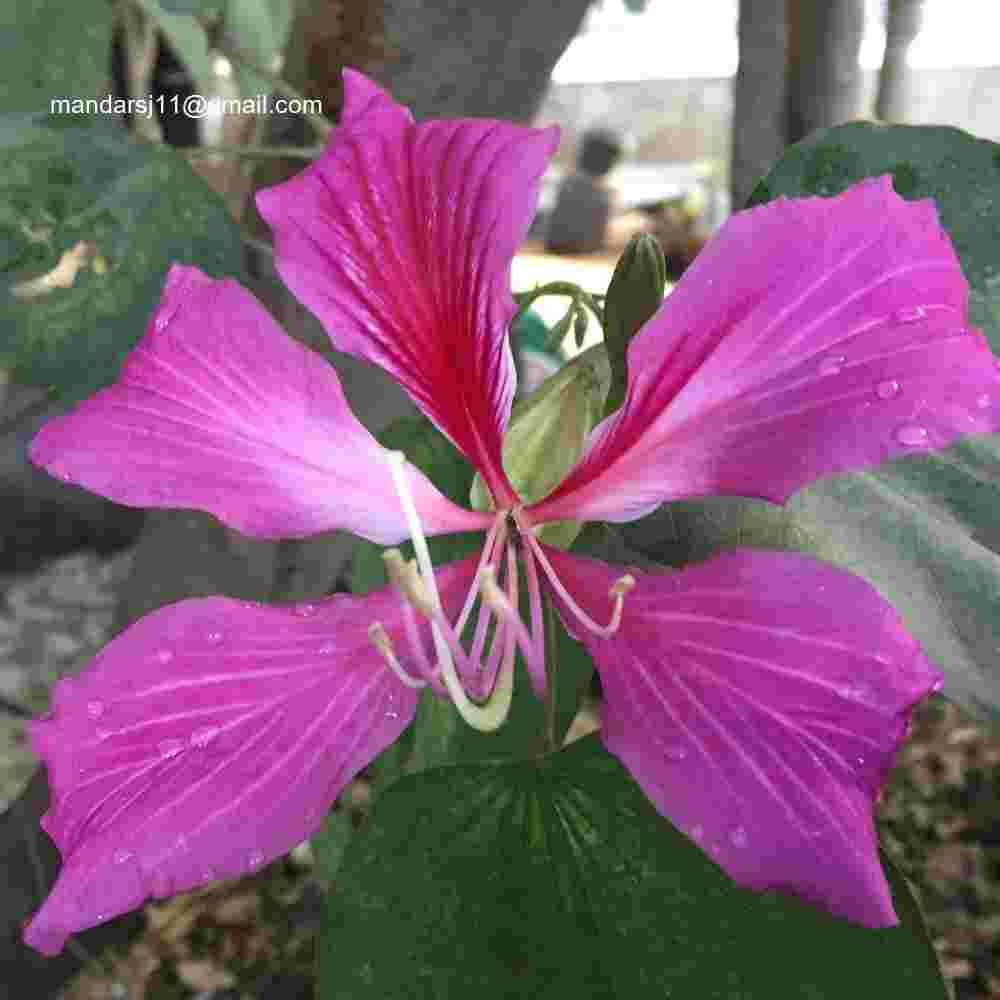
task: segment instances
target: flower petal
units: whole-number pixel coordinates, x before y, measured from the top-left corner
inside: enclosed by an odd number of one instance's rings
[[[259,211],[274,229],[278,271],[291,289],[322,321],[336,347],[379,364],[400,381],[423,411],[480,470],[500,500],[512,498],[501,463],[501,437],[509,415],[516,380],[506,330],[515,308],[510,292],[510,263],[534,215],[539,179],[558,142],[558,129],[534,130],[499,121],[466,119],[430,121],[415,126],[409,113],[360,73],[344,71],[345,111],[322,157],[291,181],[257,193]]]
[[[879,860],[871,807],[905,735],[912,706],[940,681],[897,615],[864,580],[804,556],[737,549],[680,572],[637,574],[638,584],[626,598],[621,629],[609,640],[575,629],[596,661],[603,687],[603,737],[608,749],[622,760],[659,810],[700,844],[735,881],[756,890],[786,890],[865,926],[887,926],[897,922]],[[547,548],[554,567],[582,607],[597,617],[607,618],[607,591],[618,572],[608,565]]]
[[[232,280],[213,280],[194,267],[174,266],[168,274],[162,300],[143,339],[129,356],[117,382],[79,404],[70,414],[49,421],[32,441],[31,460],[53,474],[129,506],[195,508],[208,511],[245,534],[266,537],[299,537],[342,527],[381,544],[392,544],[410,536],[382,447],[351,413],[332,365],[285,335],[252,295]],[[410,486],[425,529],[429,534],[475,529],[488,523],[488,516],[460,509],[441,495],[418,469],[407,465]]]
[[[31,724],[32,742],[47,764],[53,804],[42,823],[63,854],[63,867],[52,893],[26,929],[25,941],[47,955],[59,951],[68,935],[136,907],[149,896],[161,897],[219,878],[232,877],[265,864],[312,834],[345,783],[402,733],[414,715],[417,693],[397,679],[368,639],[367,627],[380,619],[400,650],[405,649],[397,597],[388,589],[363,597],[339,595],[310,604],[274,608],[218,597],[188,600],[154,611],[111,642],[81,675],[57,684],[52,718]],[[436,576],[449,601],[457,600],[474,579],[475,559],[443,567]],[[430,648],[428,629],[422,626],[422,638]]]
[[[890,177],[864,181],[835,198],[782,199],[735,215],[727,222],[628,348],[629,388],[624,407],[595,429],[583,460],[554,493],[531,510],[534,521],[568,518],[630,521],[667,500],[724,494],[758,497],[780,503],[799,488],[826,474],[870,466],[921,449],[942,447],[963,435],[1000,429],[1000,378],[985,338],[968,328],[967,289],[955,254],[930,201],[906,202],[893,192]]]

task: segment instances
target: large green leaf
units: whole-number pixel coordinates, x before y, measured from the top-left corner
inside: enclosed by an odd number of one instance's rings
[[[175,151],[131,141],[122,129],[99,121],[86,126],[51,117],[0,116],[0,329],[0,366],[12,368],[15,378],[28,383],[54,387],[76,399],[112,381],[126,353],[140,336],[158,299],[165,273],[172,261],[195,264],[217,276],[242,270],[240,233],[220,200]],[[65,253],[82,244],[92,247],[92,255],[71,278],[71,286],[38,291],[36,279],[52,271]]]
[[[402,778],[375,803],[365,834],[352,840],[325,908],[320,941],[320,995],[326,1000],[475,997],[485,1000],[513,997],[636,1000],[784,997],[937,1000],[947,997],[934,954],[905,881],[889,871],[901,927],[875,931],[856,927],[789,898],[739,890],[704,853],[657,814],[619,764],[590,736],[562,752],[536,760],[502,765],[458,765]]]
[[[0,107],[4,113],[49,112],[52,99],[98,98],[109,93],[113,5],[106,0],[76,0],[68,4],[61,0],[9,0],[0,5]]]
[[[246,54],[254,63],[273,72],[279,70],[281,58],[288,39],[294,5],[286,0],[226,0],[224,22],[227,36],[240,52]],[[274,88],[267,78],[262,77],[247,66],[238,66],[236,72],[243,97],[270,93]]]
[[[719,500],[674,505],[625,533],[632,544],[677,563],[735,543],[802,548],[865,576],[898,610],[945,676],[944,693],[981,713],[1000,715],[1000,435],[979,435],[937,452],[904,457],[872,471],[826,478],[792,497],[784,511],[751,501]],[[754,191],[754,202],[779,196],[834,195],[863,177],[892,173],[897,191],[906,198],[934,198],[943,224],[953,240],[972,291],[974,320],[983,326],[996,352],[1000,352],[1000,147],[952,128],[892,126],[855,123],[819,132],[788,150]]]

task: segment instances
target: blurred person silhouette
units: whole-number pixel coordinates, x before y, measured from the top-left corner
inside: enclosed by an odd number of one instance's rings
[[[545,240],[545,250],[552,253],[573,254],[595,253],[604,248],[613,207],[613,196],[604,179],[624,156],[624,140],[610,129],[596,128],[587,131],[582,135],[575,170],[560,183],[555,206],[551,214]]]

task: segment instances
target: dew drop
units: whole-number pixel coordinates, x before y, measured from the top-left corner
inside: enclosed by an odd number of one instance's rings
[[[172,317],[164,312],[162,310],[157,316],[154,323],[155,331],[159,333],[164,331],[169,324]]]
[[[741,826],[737,826],[730,832],[729,837],[730,841],[734,847],[740,848],[744,848],[748,846],[749,840],[747,832],[745,828]]]
[[[691,828],[690,835],[694,840],[699,841],[703,840],[705,833],[704,827],[700,824],[697,824]]]
[[[397,711],[390,709],[385,712],[385,719],[395,720],[399,718],[399,714]]]
[[[218,645],[222,642],[224,637],[222,632],[218,630],[213,630],[208,633],[206,637],[208,642],[214,645]]]
[[[157,650],[156,657],[159,663],[164,664],[168,664],[173,660],[174,656],[173,652],[169,649],[164,647]]]
[[[113,863],[119,865],[124,864],[131,860],[134,856],[133,851],[123,848],[121,848],[114,851],[113,856]]]
[[[977,409],[987,409],[991,404],[992,400],[989,394],[983,393],[977,397],[976,402]]]
[[[898,395],[900,388],[899,382],[893,379],[889,379],[878,382],[875,390],[878,397],[883,400],[888,400],[893,398]]]
[[[252,869],[262,866],[264,862],[264,855],[262,851],[258,849],[255,849],[250,852],[248,856],[248,866]]]
[[[819,367],[819,374],[822,376],[832,376],[840,373],[842,367],[846,361],[846,357],[842,355],[837,355],[826,358],[822,361]]]
[[[163,757],[169,759],[177,756],[184,748],[184,742],[176,738],[169,738],[160,741],[158,747],[160,752]]]
[[[181,833],[176,836],[175,843],[175,848],[182,851],[187,850],[189,844],[187,836]]]
[[[197,748],[203,748],[209,745],[218,733],[217,727],[211,726],[207,726],[196,730],[190,736],[190,745]]]
[[[668,760],[679,762],[686,759],[688,755],[688,751],[686,747],[679,745],[671,745],[664,748],[664,753]]]
[[[894,315],[895,321],[901,323],[909,323],[916,322],[924,318],[926,314],[926,309],[922,306],[914,306],[898,309]]]
[[[326,655],[333,655],[337,650],[337,645],[333,642],[327,642],[319,648],[319,653]]]
[[[88,702],[86,707],[88,716],[93,719],[98,719],[103,715],[105,708],[104,704],[100,701],[94,700]]]
[[[313,617],[317,612],[317,606],[308,602],[307,604],[297,605],[293,610],[294,614],[300,617]]]
[[[202,872],[202,881],[209,882],[216,880],[218,876],[215,869],[211,866],[206,866]]]
[[[928,435],[927,429],[919,425],[906,425],[900,428],[896,432],[896,438],[899,443],[905,446],[911,447],[915,447],[923,445],[927,443]]]
[[[103,742],[112,736],[112,730],[102,727],[95,728],[95,735],[98,741]]]

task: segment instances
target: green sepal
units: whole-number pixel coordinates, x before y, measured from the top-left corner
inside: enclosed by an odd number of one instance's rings
[[[549,378],[529,397],[515,404],[503,443],[503,466],[512,484],[526,504],[542,499],[569,473],[581,455],[589,433],[600,420],[610,381],[611,372],[603,345],[597,345],[579,355]],[[542,525],[539,535],[546,543],[568,548],[580,531],[580,522],[568,521]],[[494,510],[493,500],[481,476],[476,474],[469,493],[469,501],[473,509],[483,511]]]

